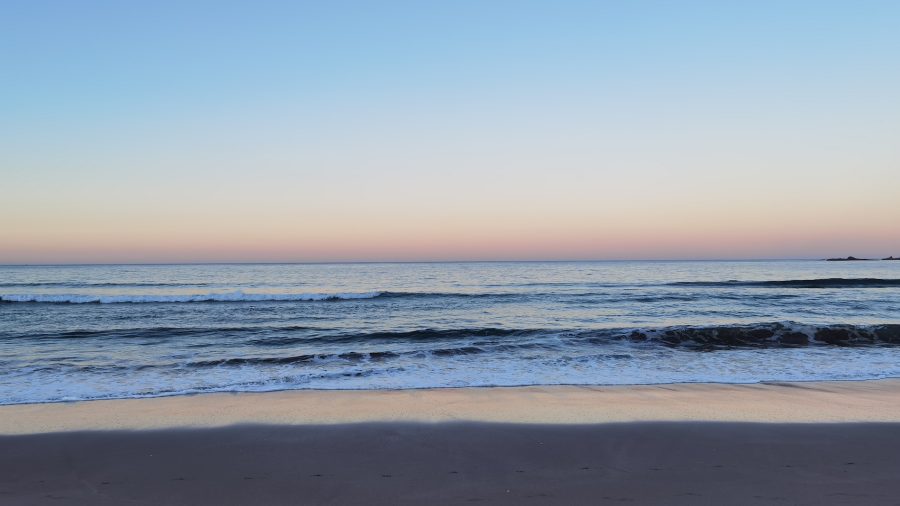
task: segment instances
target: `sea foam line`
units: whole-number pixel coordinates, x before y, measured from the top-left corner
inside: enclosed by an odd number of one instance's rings
[[[67,303],[74,304],[97,303],[104,304],[127,303],[177,303],[200,302],[251,302],[274,301],[322,301],[368,299],[380,296],[382,292],[346,293],[247,293],[240,291],[235,292],[196,294],[168,295],[99,295],[77,294],[12,294],[0,295],[0,302],[39,303]]]

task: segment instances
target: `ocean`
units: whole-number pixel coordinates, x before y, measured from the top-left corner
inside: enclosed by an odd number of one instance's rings
[[[900,262],[747,261],[576,262],[19,266],[0,266],[0,404],[143,397],[209,392],[243,392],[294,389],[398,389],[483,386],[659,384],[697,382],[741,383],[826,380],[860,380],[900,376]]]

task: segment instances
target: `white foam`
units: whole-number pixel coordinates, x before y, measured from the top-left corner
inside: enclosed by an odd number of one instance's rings
[[[175,303],[198,302],[251,302],[274,301],[314,301],[368,299],[378,297],[381,292],[349,293],[247,293],[240,291],[221,293],[158,295],[104,295],[82,294],[12,294],[0,295],[0,301],[7,302],[58,303],[71,303],[75,304],[94,303],[108,304],[121,303]]]

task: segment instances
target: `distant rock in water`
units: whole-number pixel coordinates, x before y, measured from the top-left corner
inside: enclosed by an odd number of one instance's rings
[[[845,258],[830,258],[825,261],[868,261],[872,259],[868,259],[858,258],[851,256],[849,256]]]
[[[900,257],[889,256],[889,257],[882,259],[885,260],[893,260],[900,261]]]

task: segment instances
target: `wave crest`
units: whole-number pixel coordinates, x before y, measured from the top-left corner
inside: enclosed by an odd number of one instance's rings
[[[247,293],[240,291],[233,292],[178,295],[100,295],[78,294],[12,294],[0,295],[0,302],[17,303],[38,303],[79,304],[95,303],[104,304],[129,303],[179,303],[202,302],[254,302],[277,301],[327,301],[369,299],[381,296],[381,292],[349,293]]]
[[[794,323],[761,323],[748,325],[700,326],[677,327],[643,330],[634,330],[627,334],[623,333],[618,337],[634,341],[655,341],[668,346],[685,346],[703,349],[712,349],[746,347],[789,347],[813,345],[862,346],[878,344],[900,344],[900,324],[860,325],[841,324],[823,325],[806,325]]]
[[[417,350],[438,351],[438,355],[460,354],[458,346],[490,347],[493,351],[504,352],[530,348],[599,345],[622,342],[702,350],[756,347],[761,348],[827,345],[838,346],[900,345],[900,322],[865,325],[841,324],[807,324],[792,322],[763,322],[747,324],[731,324],[700,326],[635,327],[597,329],[509,328],[482,327],[447,329],[426,328],[410,330],[347,332],[323,327],[296,325],[276,326],[164,327],[76,330],[56,333],[26,334],[0,334],[0,339],[188,339],[196,337],[223,336],[240,339],[243,343],[268,349],[289,348],[297,345],[342,344],[352,351],[354,345],[409,343]],[[450,347],[442,350],[436,350],[430,346],[439,343]],[[303,361],[293,357],[290,361]]]
[[[861,288],[865,287],[872,288],[900,287],[900,279],[866,278],[822,278],[818,279],[777,280],[761,281],[741,281],[737,280],[721,281],[694,281],[672,283],[668,286],[722,287],[775,287],[798,288]]]

